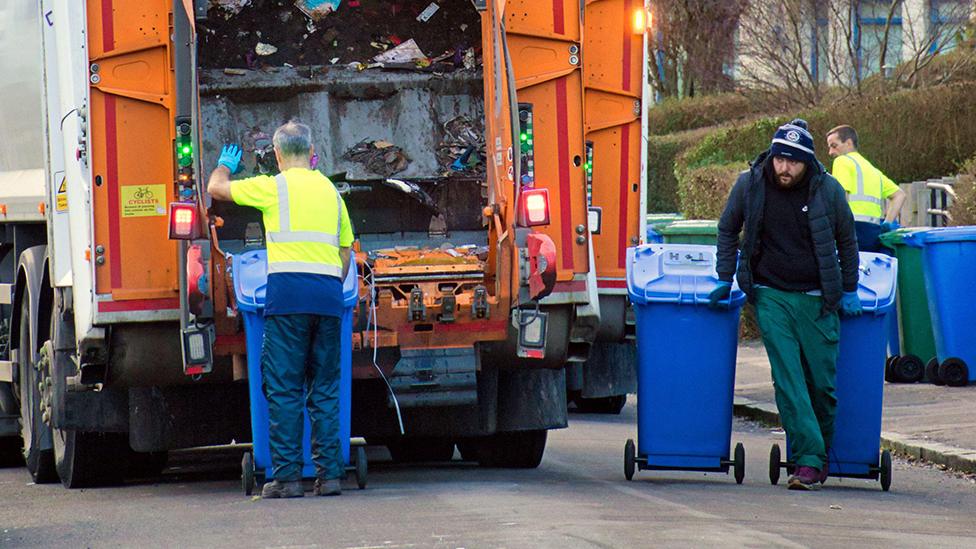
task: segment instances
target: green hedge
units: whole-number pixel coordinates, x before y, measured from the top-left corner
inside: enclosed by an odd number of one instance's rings
[[[678,194],[680,198],[681,211],[690,219],[718,219],[723,211],[729,193],[739,174],[749,166],[745,163],[736,163],[712,165],[691,169],[683,173],[678,182]]]
[[[680,133],[664,136],[650,136],[648,146],[648,167],[647,196],[649,212],[672,212],[677,211],[679,206],[677,181],[675,175],[675,161],[679,155],[697,144],[710,132],[706,129]]]
[[[907,182],[950,174],[976,151],[976,95],[970,82],[917,90],[907,90],[881,97],[868,98],[799,113],[798,116],[806,119],[815,138],[819,159],[829,167],[831,161],[826,153],[825,132],[836,125],[849,124],[858,130],[862,153],[896,182]],[[791,117],[765,118],[744,126],[724,129],[711,134],[695,147],[680,155],[676,164],[679,181],[683,172],[707,165],[749,161],[766,148],[776,128]]]
[[[742,94],[727,93],[683,99],[667,99],[651,108],[648,113],[648,127],[650,135],[664,135],[727,123],[758,112],[756,103]]]
[[[965,225],[976,225],[976,156],[963,164],[954,187],[957,196],[950,208],[950,213],[952,217],[952,225],[958,226]]]

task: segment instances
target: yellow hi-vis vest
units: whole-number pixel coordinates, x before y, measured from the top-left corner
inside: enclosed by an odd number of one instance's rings
[[[352,246],[353,235],[347,211],[343,200],[329,179],[317,171],[306,169],[290,169],[274,177],[260,176],[233,182],[231,186],[231,195],[235,203],[256,208],[262,212],[266,233],[268,273],[307,273],[342,277],[342,262],[339,248]]]
[[[832,169],[832,174],[840,183],[848,194],[848,202],[856,221],[879,224],[884,220],[884,200],[899,191],[898,186],[868,161],[857,151],[837,157],[834,161]]]

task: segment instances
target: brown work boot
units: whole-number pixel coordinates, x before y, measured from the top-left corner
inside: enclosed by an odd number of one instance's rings
[[[293,498],[304,497],[304,489],[300,480],[294,481],[282,481],[274,480],[271,482],[265,483],[262,489],[262,498],[268,499],[289,498]]]
[[[313,494],[316,496],[339,496],[342,492],[339,479],[325,479],[317,478],[314,483],[313,490]]]

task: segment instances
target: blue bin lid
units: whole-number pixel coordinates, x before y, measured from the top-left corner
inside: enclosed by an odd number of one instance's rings
[[[897,259],[883,254],[864,252],[860,252],[858,295],[864,310],[868,312],[884,312],[894,306],[897,287]]]
[[[263,310],[266,298],[267,274],[267,254],[265,249],[257,249],[244,252],[233,256],[232,261],[234,291],[239,309],[250,312],[255,312]],[[345,307],[354,307],[358,301],[358,276],[357,269],[352,266],[343,284],[344,301]]]
[[[715,270],[717,246],[682,244],[648,244],[643,246],[628,248],[627,265],[628,292],[632,303],[643,305],[654,303],[708,304],[709,295],[720,282]],[[734,282],[729,304],[733,307],[740,307],[747,297]]]
[[[923,247],[925,244],[935,242],[947,242],[976,241],[976,226],[960,226],[958,227],[930,228],[905,236],[905,243],[917,247]]]

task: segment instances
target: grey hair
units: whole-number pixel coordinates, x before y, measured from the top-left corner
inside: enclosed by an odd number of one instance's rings
[[[312,144],[311,129],[305,124],[295,121],[290,121],[279,127],[275,132],[272,140],[274,148],[278,150],[283,157],[306,157],[310,153]]]

